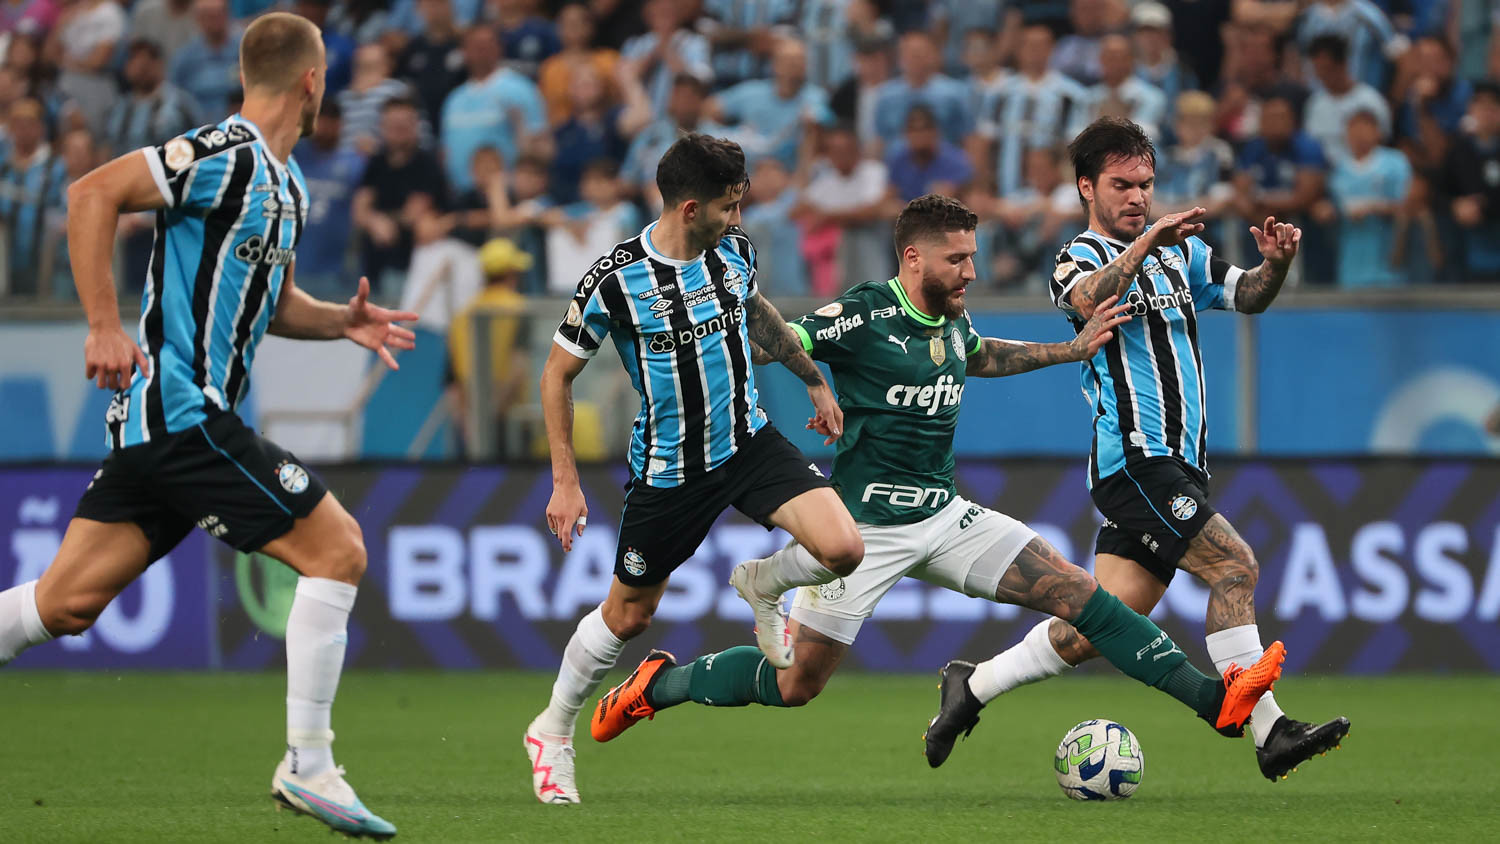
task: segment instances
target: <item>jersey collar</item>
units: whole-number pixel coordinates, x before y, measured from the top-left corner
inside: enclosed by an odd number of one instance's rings
[[[245,118],[238,112],[230,116],[229,120],[243,126],[250,131],[260,143],[267,159],[275,164],[280,170],[284,170],[286,166],[271,150],[269,145],[259,127],[254,123]]]
[[[655,249],[651,239],[651,232],[657,227],[657,222],[653,221],[642,230],[641,241],[645,252],[653,259],[674,267],[684,267],[692,265],[702,258],[703,252],[689,260],[681,260],[670,258],[660,253]]]
[[[911,303],[903,287],[897,278],[893,277],[887,282],[897,297],[906,314],[915,321],[925,326],[936,327],[944,325],[947,320],[944,316],[931,317],[921,311]]]

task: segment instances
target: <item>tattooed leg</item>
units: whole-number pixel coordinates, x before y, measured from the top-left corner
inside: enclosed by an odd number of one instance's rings
[[[1211,634],[1231,628],[1255,624],[1254,592],[1258,577],[1258,564],[1251,549],[1221,514],[1215,514],[1190,544],[1178,566],[1204,581],[1211,589],[1205,621],[1206,633]]]

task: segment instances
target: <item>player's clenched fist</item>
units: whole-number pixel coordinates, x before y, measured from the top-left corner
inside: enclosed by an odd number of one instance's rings
[[[550,532],[559,539],[565,552],[570,551],[575,534],[581,537],[586,526],[587,506],[580,486],[576,483],[556,485],[546,510],[546,517]]]
[[[134,368],[138,367],[144,375],[149,375],[150,363],[144,352],[125,332],[119,325],[108,328],[91,330],[85,341],[86,378],[94,380],[99,388],[113,390],[124,389],[131,384]]]

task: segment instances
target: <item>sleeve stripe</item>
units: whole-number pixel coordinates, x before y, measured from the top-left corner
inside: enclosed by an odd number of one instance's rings
[[[597,349],[592,350],[584,348],[565,337],[559,330],[554,336],[553,340],[556,345],[575,357],[586,360],[591,359],[597,351]]]
[[[1072,246],[1083,246],[1095,253],[1097,267],[1102,267],[1109,263],[1108,252],[1104,245],[1095,239],[1084,235],[1080,235],[1071,242],[1069,249],[1070,254],[1077,254],[1072,252]]]
[[[804,328],[794,323],[787,323],[794,333],[798,335],[802,344],[804,351],[811,352],[813,348],[813,344],[810,336]]]
[[[970,353],[978,352],[983,345],[983,340],[982,336],[975,332],[971,325],[970,329],[970,333],[974,341],[973,346],[967,350]]]
[[[1223,283],[1224,290],[1225,308],[1231,311],[1236,311],[1235,294],[1238,281],[1245,271],[1238,267],[1229,264]]]
[[[154,181],[168,208],[176,206],[176,201],[169,186],[164,169],[154,147],[142,147],[141,152],[145,158]]]

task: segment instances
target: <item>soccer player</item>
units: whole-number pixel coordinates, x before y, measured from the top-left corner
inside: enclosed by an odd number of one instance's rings
[[[1253,662],[1263,653],[1253,604],[1258,567],[1253,551],[1208,500],[1205,394],[1196,310],[1214,308],[1255,314],[1265,311],[1281,288],[1300,241],[1300,229],[1270,218],[1251,230],[1264,261],[1248,271],[1219,260],[1199,236],[1205,208],[1167,215],[1148,226],[1155,172],[1154,145],[1138,125],[1119,118],[1100,118],[1076,137],[1070,147],[1080,197],[1089,213],[1089,227],[1059,252],[1050,295],[1077,331],[1084,331],[1098,309],[1119,298],[1136,318],[1082,364],[1082,386],[1095,421],[1088,476],[1093,502],[1106,519],[1097,536],[1095,577],[1139,613],[1147,613],[1158,603],[1179,567],[1205,581],[1210,591],[1206,615],[1207,651],[1217,667]],[[986,703],[1017,686],[1057,675],[1100,652],[1089,633],[1057,620],[1045,620],[1015,646],[978,666],[954,660],[945,667],[942,712],[928,735],[929,755],[935,742],[950,747]],[[1262,775],[1275,782],[1312,756],[1336,747],[1350,728],[1346,717],[1315,725],[1288,718],[1268,691],[1255,706],[1249,723]]]
[[[900,272],[893,280],[861,283],[830,304],[792,323],[803,348],[832,367],[849,428],[838,442],[832,480],[858,523],[866,551],[858,570],[826,585],[799,590],[791,615],[797,659],[780,672],[754,647],[738,647],[679,666],[665,651],[653,651],[630,678],[600,699],[590,729],[597,741],[608,741],[643,718],[687,701],[716,706],[800,706],[821,692],[881,597],[905,575],[972,596],[1027,607],[1070,620],[1089,632],[1109,660],[1124,672],[1179,699],[1215,727],[1236,732],[1264,690],[1279,676],[1282,656],[1278,644],[1249,670],[1229,669],[1222,678],[1203,675],[1155,624],[1127,607],[1022,523],[963,499],[955,490],[952,442],[967,376],[996,377],[1091,357],[1128,318],[1105,302],[1070,344],[1033,344],[979,337],[964,307],[965,289],[975,279],[976,216],[958,200],[932,194],[909,202],[894,224]],[[794,542],[770,557],[741,564],[753,568],[785,565],[788,559],[807,559],[807,550]]]
[[[823,584],[854,571],[863,555],[862,541],[850,514],[821,473],[771,425],[757,404],[750,341],[803,379],[815,408],[813,427],[832,440],[842,432],[842,413],[822,375],[793,332],[757,287],[755,250],[739,227],[741,197],[748,186],[743,151],[730,141],[695,133],[678,138],[659,161],[655,180],[665,204],[660,218],[598,260],[581,281],[555,338],[540,385],[555,482],[546,520],[566,553],[585,528],[587,507],[577,474],[572,445],[571,383],[610,336],[642,400],[629,447],[631,477],[621,518],[613,583],[605,601],[582,619],[566,647],[548,707],[527,726],[523,742],[532,766],[534,793],[542,803],[578,803],[572,739],[577,713],[615,662],[625,642],[645,632],[674,569],[692,555],[722,511],[732,506],[769,528],[779,525],[797,538],[808,553],[735,568],[730,582],[754,609],[759,647],[772,664],[785,667],[794,659],[779,596],[793,586]]]
[[[300,574],[287,623],[287,749],[272,778],[272,798],[347,834],[389,838],[397,829],[365,808],[333,761],[331,711],[345,653],[346,625],[367,560],[359,526],[321,482],[292,454],[259,436],[234,413],[245,393],[255,349],[265,332],[301,339],[351,339],[397,367],[389,348],[412,349],[415,335],[394,323],[417,316],[369,305],[366,280],[346,306],[317,301],[293,285],[293,257],[309,209],[306,184],[290,153],[299,136],[311,133],[325,89],[325,56],[320,31],[303,17],[276,12],[255,19],[242,36],[239,60],[245,95],[242,111],[218,123],[118,158],[81,178],[69,189],[69,247],[75,282],[90,325],[84,351],[87,376],[115,394],[105,418],[111,451],[83,494],[54,561],[40,578],[0,593],[0,665],[32,645],[87,629],[117,594],[181,541],[195,524],[235,548],[276,557]],[[132,341],[120,323],[110,261],[118,217],[123,211],[156,210],[154,243],[137,341]]]

